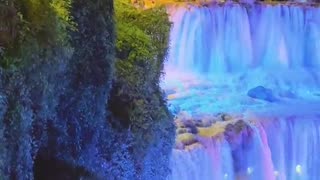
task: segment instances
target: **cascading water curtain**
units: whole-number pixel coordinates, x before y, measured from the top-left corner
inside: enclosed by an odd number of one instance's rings
[[[213,4],[206,7],[186,7],[170,8],[169,11],[173,25],[171,32],[171,47],[169,53],[167,67],[168,71],[173,69],[182,72],[197,74],[203,77],[207,77],[212,78],[218,82],[219,78],[228,75],[246,82],[250,87],[256,84],[274,86],[276,81],[277,88],[312,88],[319,85],[320,53],[320,8],[306,5],[286,5],[280,4],[276,5],[260,4],[248,5],[233,3],[229,3],[223,5]],[[227,83],[223,77],[223,83]]]
[[[168,79],[173,71],[180,75],[192,74],[202,78],[218,87],[230,86],[225,93],[234,92],[239,93],[255,86],[266,86],[274,90],[278,95],[289,90],[295,93],[291,100],[291,111],[286,111],[287,108],[280,109],[269,103],[274,109],[253,118],[247,118],[224,125],[214,136],[202,136],[198,134],[194,135],[197,142],[190,148],[175,148],[172,155],[171,164],[172,173],[167,180],[277,180],[320,180],[320,129],[320,108],[319,103],[320,91],[320,8],[315,5],[286,3],[270,5],[266,3],[244,4],[231,2],[222,4],[213,4],[202,7],[172,7],[168,10],[172,23],[170,51],[165,69]],[[180,105],[181,110],[190,109],[197,110],[199,101],[206,101],[203,112],[210,113],[209,105],[220,101],[219,100],[211,101],[207,99],[216,94],[206,95],[212,88],[204,86],[201,93],[194,89],[195,93],[190,97],[185,96],[179,99],[185,92],[176,93],[174,98],[179,100],[168,100],[175,105]],[[308,100],[305,104],[295,108],[295,103],[301,97]],[[318,101],[311,105],[311,99],[318,97]],[[201,94],[205,94],[205,98],[197,99]],[[285,108],[287,101],[280,101]],[[254,110],[262,111],[258,105]],[[186,87],[183,83],[174,85]],[[230,109],[238,104],[232,103]],[[176,92],[178,88],[171,88]]]

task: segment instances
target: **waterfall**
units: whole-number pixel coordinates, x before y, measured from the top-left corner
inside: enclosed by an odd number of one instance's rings
[[[223,83],[229,85],[241,81],[242,88],[247,89],[250,87],[260,85],[267,86],[282,90],[292,90],[299,91],[303,94],[305,90],[312,90],[319,87],[320,81],[320,40],[320,8],[308,5],[291,5],[279,4],[275,5],[267,4],[250,4],[227,3],[225,4],[212,4],[205,7],[178,7],[170,8],[169,11],[173,25],[171,32],[171,38],[170,49],[168,57],[168,62],[166,66],[167,73],[174,72],[193,74],[201,77],[213,79],[213,82],[220,84]]]
[[[169,63],[183,70],[189,70],[204,74],[213,74],[221,72],[237,72],[251,68],[262,68],[265,70],[307,68],[320,68],[320,8],[310,6],[280,5],[270,5],[266,4],[254,5],[243,5],[235,3],[231,3],[223,5],[213,4],[207,7],[171,8],[169,12],[173,23],[171,35],[171,50],[169,54]]]
[[[200,7],[190,5],[182,7],[171,7],[167,9],[173,24],[170,36],[170,48],[167,62],[165,66],[166,75],[162,85],[168,95],[168,102],[170,110],[177,115],[178,120],[186,123],[177,129],[177,142],[184,141],[184,146],[178,146],[172,151],[171,166],[172,171],[168,180],[271,180],[320,180],[320,157],[318,153],[320,149],[320,75],[320,8],[315,5],[296,3],[279,3],[275,4],[261,3],[248,4],[242,3],[226,2],[228,3],[214,3]],[[247,91],[257,86],[269,87],[278,102],[272,103],[248,97]],[[244,117],[229,121],[223,120],[216,120],[217,114],[223,112],[234,114],[240,114]],[[205,123],[204,116],[211,116],[210,124],[205,127],[194,125],[198,133],[190,132],[189,124]],[[190,139],[179,139],[180,134],[187,133]],[[181,111],[185,117],[181,117]]]
[[[265,119],[257,121],[255,125],[250,125],[251,134],[248,136],[243,136],[244,131],[237,135],[236,139],[232,138],[227,138],[228,133],[224,133],[221,137],[207,138],[200,145],[189,150],[174,149],[171,162],[172,172],[168,179],[173,180],[224,180],[222,179],[231,180],[237,179],[246,180],[318,180],[320,177],[319,164],[320,166],[320,158],[318,154],[320,147],[320,116],[316,117],[308,117],[301,119],[294,117]]]

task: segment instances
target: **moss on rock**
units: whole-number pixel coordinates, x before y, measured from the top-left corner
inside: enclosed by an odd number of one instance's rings
[[[185,134],[181,134],[177,135],[176,142],[177,142],[181,143],[180,142],[185,145],[185,146],[190,145],[197,142],[196,136],[194,134],[190,133],[183,133]]]

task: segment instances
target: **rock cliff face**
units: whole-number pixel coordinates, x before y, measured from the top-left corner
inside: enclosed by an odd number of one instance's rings
[[[103,169],[102,164],[107,161],[103,155],[109,142],[104,141],[109,133],[106,115],[106,103],[111,85],[114,60],[113,1],[94,2],[78,1],[71,4],[71,9],[63,9],[64,4],[60,2],[58,9],[51,9],[58,5],[51,2],[43,2],[37,10],[32,1],[21,1],[17,0],[12,3],[4,3],[1,7],[16,7],[17,11],[24,15],[22,22],[19,18],[18,24],[22,27],[18,33],[19,42],[14,41],[1,50],[0,89],[0,141],[1,146],[0,155],[0,179],[76,179],[82,176],[94,175],[99,178],[107,173]],[[73,16],[74,23],[77,24],[77,31],[72,30],[70,34],[60,21],[58,13],[65,13],[61,17]],[[45,10],[49,16],[33,17],[31,11],[38,11]],[[63,34],[69,34],[70,42],[57,40]],[[36,32],[32,28],[28,31],[24,31],[29,25],[38,26],[40,32]],[[51,18],[58,22],[51,22]],[[17,51],[11,55],[10,51]]]
[[[115,106],[108,104],[108,99],[121,100],[116,94],[110,94],[113,83],[120,75],[114,73],[115,55],[115,34],[113,1],[109,0],[79,1],[38,1],[25,1],[15,0],[13,4],[4,1],[4,6],[18,6],[17,11],[23,15],[22,28],[12,46],[0,49],[0,176],[0,180],[15,179],[82,179],[149,179],[156,174],[160,178],[164,178],[168,172],[168,159],[171,148],[173,136],[173,124],[165,105],[158,83],[162,65],[162,61],[153,66],[139,67],[136,63],[134,68],[148,72],[155,72],[150,93],[140,92],[140,96],[145,100],[153,100],[148,104],[143,105],[129,100],[131,109],[126,109],[121,106],[124,114],[130,114],[125,111],[139,108],[139,112],[148,114],[149,108],[164,114],[160,116],[153,116],[149,114],[152,118],[135,118],[133,123],[132,119],[126,119],[127,125],[122,124],[123,120],[114,112]],[[42,12],[47,12],[48,16],[32,16]],[[151,83],[149,81],[143,85],[145,91]],[[161,158],[154,162],[154,158],[161,153]],[[123,86],[128,81],[121,81],[118,86]],[[132,86],[138,86],[137,82],[133,82]],[[130,130],[134,123],[134,133]],[[65,23],[72,18],[73,22]],[[160,129],[166,126],[166,130]],[[140,143],[144,148],[139,147]]]

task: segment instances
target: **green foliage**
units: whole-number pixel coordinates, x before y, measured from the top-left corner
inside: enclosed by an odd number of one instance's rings
[[[132,6],[125,0],[115,0],[116,24],[117,33],[116,50],[116,73],[109,103],[109,106],[114,115],[120,120],[123,126],[130,127],[134,138],[133,155],[137,172],[137,176],[143,179],[149,179],[153,176],[163,180],[168,173],[168,160],[171,150],[173,142],[174,134],[172,118],[167,109],[159,83],[161,77],[164,60],[167,52],[170,26],[165,8],[156,8],[144,11],[137,9]],[[162,158],[158,158],[156,154],[163,154]],[[150,167],[150,163],[155,166]]]
[[[44,56],[47,56],[51,49],[57,46],[66,45],[68,42],[68,34],[67,29],[74,29],[74,25],[71,20],[69,13],[69,11],[71,0],[5,0],[0,6],[1,23],[0,24],[2,31],[0,31],[0,46],[2,50],[0,54],[0,66],[8,68],[11,66],[18,66],[22,64],[30,65],[33,62],[26,62],[26,56],[33,56],[35,52]]]
[[[138,61],[142,61],[141,58],[155,66],[158,66],[154,73],[159,74],[155,78],[159,79],[162,70],[162,66],[165,59],[168,48],[170,27],[170,23],[167,16],[165,8],[161,7],[145,10],[137,9],[130,5],[127,0],[115,0],[116,15],[117,39],[116,45],[117,49],[117,58],[124,60],[129,59],[132,63],[134,60]],[[132,56],[136,56],[137,54],[142,56],[131,59]],[[125,43],[127,47],[123,47]]]
[[[144,11],[135,8],[128,4],[126,0],[115,0],[116,14],[116,20],[117,34],[116,49],[117,53],[116,56],[117,60],[116,64],[117,74],[117,81],[121,81],[127,85],[122,85],[123,88],[129,88],[130,85],[132,91],[138,92],[139,88],[144,89],[149,88],[152,94],[152,88],[159,90],[159,80],[161,76],[163,63],[167,52],[170,26],[166,12],[164,8],[156,8]],[[118,92],[121,97],[121,93],[127,93],[128,89],[122,89]]]

